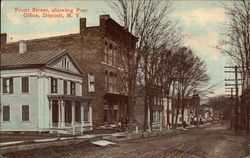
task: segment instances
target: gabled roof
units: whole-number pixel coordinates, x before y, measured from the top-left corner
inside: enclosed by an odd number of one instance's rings
[[[1,53],[0,64],[0,69],[6,69],[25,68],[36,68],[43,67],[47,66],[54,61],[65,55],[67,55],[72,59],[73,63],[80,72],[82,73],[82,72],[75,60],[72,57],[68,52],[66,49],[59,49],[55,50],[47,50],[31,52],[26,52],[21,54],[19,53]]]

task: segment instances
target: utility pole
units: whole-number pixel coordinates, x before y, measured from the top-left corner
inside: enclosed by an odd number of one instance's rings
[[[226,66],[225,68],[235,69],[232,71],[225,71],[225,73],[234,73],[234,79],[225,79],[225,81],[235,81],[235,83],[234,84],[226,83],[225,86],[234,86],[235,92],[235,103],[233,108],[232,109],[232,125],[234,128],[235,132],[239,131],[238,130],[239,120],[239,85],[243,85],[238,83],[240,80],[244,80],[243,79],[239,79],[238,77],[238,73],[240,73],[238,69],[239,68],[241,67],[238,66]],[[231,89],[231,97],[233,101],[233,87],[228,88],[226,89]]]

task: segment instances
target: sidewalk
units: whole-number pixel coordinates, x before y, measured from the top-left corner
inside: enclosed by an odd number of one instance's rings
[[[3,154],[11,152],[15,152],[27,150],[31,150],[39,148],[44,148],[54,146],[64,146],[74,144],[78,144],[92,139],[100,137],[100,139],[104,136],[109,136],[107,135],[113,136],[111,135],[115,136],[120,134],[124,134],[126,132],[116,132],[118,133],[100,134],[88,134],[80,136],[64,137],[54,138],[44,139],[40,139],[17,141],[6,142],[0,143],[0,155]]]
[[[29,150],[40,149],[55,146],[55,147],[71,145],[82,143],[87,141],[96,140],[120,141],[135,139],[150,137],[155,136],[159,136],[167,134],[172,134],[180,132],[183,132],[190,129],[188,129],[179,128],[177,129],[172,129],[168,130],[164,129],[165,130],[159,130],[150,132],[140,131],[137,134],[134,130],[132,133],[122,132],[111,133],[101,134],[87,134],[80,136],[65,137],[42,139],[25,140],[17,141],[4,142],[0,143],[0,155],[3,154],[13,152],[24,151]],[[192,128],[196,128],[194,127],[189,127]]]

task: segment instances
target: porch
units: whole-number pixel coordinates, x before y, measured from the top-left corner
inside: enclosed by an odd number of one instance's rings
[[[118,126],[118,123],[121,122],[122,118],[124,121],[128,116],[128,105],[127,107],[128,101],[128,97],[125,95],[120,94],[116,93],[105,93],[104,98],[105,101],[104,106],[104,113],[103,117],[104,125],[107,126]]]
[[[89,98],[84,97],[80,96],[58,95],[48,95],[49,103],[50,118],[49,121],[49,128],[52,130],[57,130],[57,132],[66,133],[72,133],[81,132],[94,129],[93,128],[92,117],[92,106],[90,103],[91,99]]]

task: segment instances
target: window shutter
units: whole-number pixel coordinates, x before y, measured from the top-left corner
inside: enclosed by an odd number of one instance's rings
[[[67,81],[64,81],[64,94],[67,95]]]
[[[51,93],[53,93],[53,88],[54,90],[53,85],[53,78],[51,78]]]
[[[55,93],[57,93],[57,88],[58,90],[57,85],[57,79],[54,79],[55,85]]]
[[[23,105],[22,108],[22,121],[29,121],[29,106],[27,105]]]
[[[75,95],[75,82],[71,81],[70,82],[71,88],[70,92],[71,90],[71,95]]]
[[[29,78],[27,77],[23,77],[22,80],[22,92],[24,93],[28,93],[29,91]]]
[[[10,78],[10,93],[13,93],[13,78]]]
[[[7,93],[7,83],[6,85],[7,79],[5,78],[3,78],[3,93]]]
[[[84,121],[87,122],[89,121],[89,105],[88,104],[84,106]]]
[[[3,106],[3,121],[10,121],[10,106]]]

